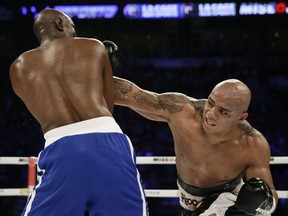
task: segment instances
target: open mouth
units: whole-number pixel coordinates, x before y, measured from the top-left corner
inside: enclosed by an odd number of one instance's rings
[[[207,116],[205,119],[206,124],[212,127],[216,126],[217,125],[213,122],[208,120]]]

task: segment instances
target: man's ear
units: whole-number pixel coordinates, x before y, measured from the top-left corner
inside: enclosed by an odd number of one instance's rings
[[[63,19],[60,18],[62,17],[56,17],[58,18],[54,20],[56,21],[54,21],[56,26],[59,31],[64,31],[64,25],[63,27],[64,23]]]
[[[248,114],[249,113],[245,112],[241,114],[239,118],[239,121],[242,121],[247,119],[248,115]]]

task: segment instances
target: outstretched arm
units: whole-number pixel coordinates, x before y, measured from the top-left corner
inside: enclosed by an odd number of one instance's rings
[[[193,98],[188,97],[184,94],[171,92],[167,93],[160,94],[142,89],[135,84],[127,80],[119,78],[114,76],[114,88],[115,104],[125,106],[130,108],[146,118],[156,121],[160,121],[169,122],[172,115],[181,112],[187,103],[191,109],[198,110],[204,106],[205,100],[197,100]],[[109,56],[113,70],[119,69],[124,65],[122,56],[116,44],[111,41],[107,40],[102,42],[105,46]]]
[[[132,82],[125,79],[119,78],[114,76],[115,103],[115,104],[128,107],[135,111],[146,118],[156,121],[160,121],[169,122],[171,115],[182,111],[185,105],[191,103],[192,98],[190,98],[185,95],[180,93],[176,93],[172,92],[160,94],[142,89]]]

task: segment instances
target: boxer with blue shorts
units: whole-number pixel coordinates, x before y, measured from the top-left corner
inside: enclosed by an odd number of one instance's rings
[[[44,136],[46,141],[44,150],[39,154],[38,169],[38,183],[30,198],[22,216],[43,215],[57,215],[61,212],[60,216],[83,216],[85,211],[89,211],[89,215],[109,216],[114,215],[121,216],[136,215],[147,216],[145,196],[140,181],[140,177],[135,164],[135,156],[133,148],[129,139],[122,131],[112,117],[101,117],[68,125],[50,130]]]
[[[122,131],[113,117],[114,103],[114,92],[113,73],[109,57],[105,47],[101,41],[94,38],[77,37],[74,23],[70,17],[62,12],[51,8],[47,8],[39,12],[33,24],[33,30],[40,45],[19,55],[13,62],[10,67],[9,73],[13,89],[39,124],[46,140],[44,148],[38,155],[38,181],[24,208],[22,216],[83,216],[87,214],[91,216],[148,216],[148,212],[144,193],[136,166],[134,150],[129,139]]]

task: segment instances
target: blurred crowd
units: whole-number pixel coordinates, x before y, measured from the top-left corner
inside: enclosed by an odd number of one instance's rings
[[[222,27],[221,20],[215,20],[208,23],[198,19],[198,23],[185,21],[181,22],[172,21],[154,22],[154,27],[148,22],[143,22],[138,31],[133,33],[133,24],[130,29],[126,26],[116,35],[106,30],[101,34],[91,32],[88,26],[96,23],[90,23],[85,29],[82,23],[75,23],[81,26],[80,35],[90,34],[94,37],[113,40],[120,48],[125,59],[125,65],[122,69],[115,71],[115,75],[131,80],[141,87],[158,93],[170,91],[181,92],[195,98],[206,98],[216,83],[228,78],[237,78],[246,83],[252,89],[252,100],[248,120],[255,128],[262,132],[269,142],[272,156],[288,156],[288,129],[285,125],[288,120],[286,108],[288,95],[288,64],[287,57],[288,51],[287,32],[283,32],[281,22],[278,27],[272,23],[255,27],[251,24],[245,28],[236,27],[241,21],[235,20],[235,26],[228,21]],[[36,45],[30,37],[32,33],[26,33],[26,42],[24,46],[25,37],[16,42],[17,38],[0,38],[4,44],[6,39],[9,43],[21,43],[13,46],[13,51],[1,49],[0,68],[0,83],[2,91],[0,95],[0,156],[37,156],[43,147],[44,141],[39,125],[27,110],[24,105],[13,92],[9,79],[9,66],[15,58],[21,52],[32,48]],[[174,156],[173,140],[169,128],[165,123],[149,121],[127,108],[115,106],[114,117],[131,140],[138,156]],[[176,179],[177,173],[174,165],[138,165],[146,189],[176,189]],[[22,166],[0,165],[0,188],[15,188],[27,186],[27,168]],[[155,198],[148,198],[151,216],[176,215],[179,200],[172,198],[163,199]],[[26,197],[0,197],[1,216],[14,216],[19,215],[26,201]],[[277,190],[288,190],[288,165],[271,165],[271,169]],[[288,214],[288,200],[281,199],[277,210],[273,215],[282,216]],[[104,24],[100,23],[95,29],[103,29]],[[27,31],[33,32],[30,25]]]

